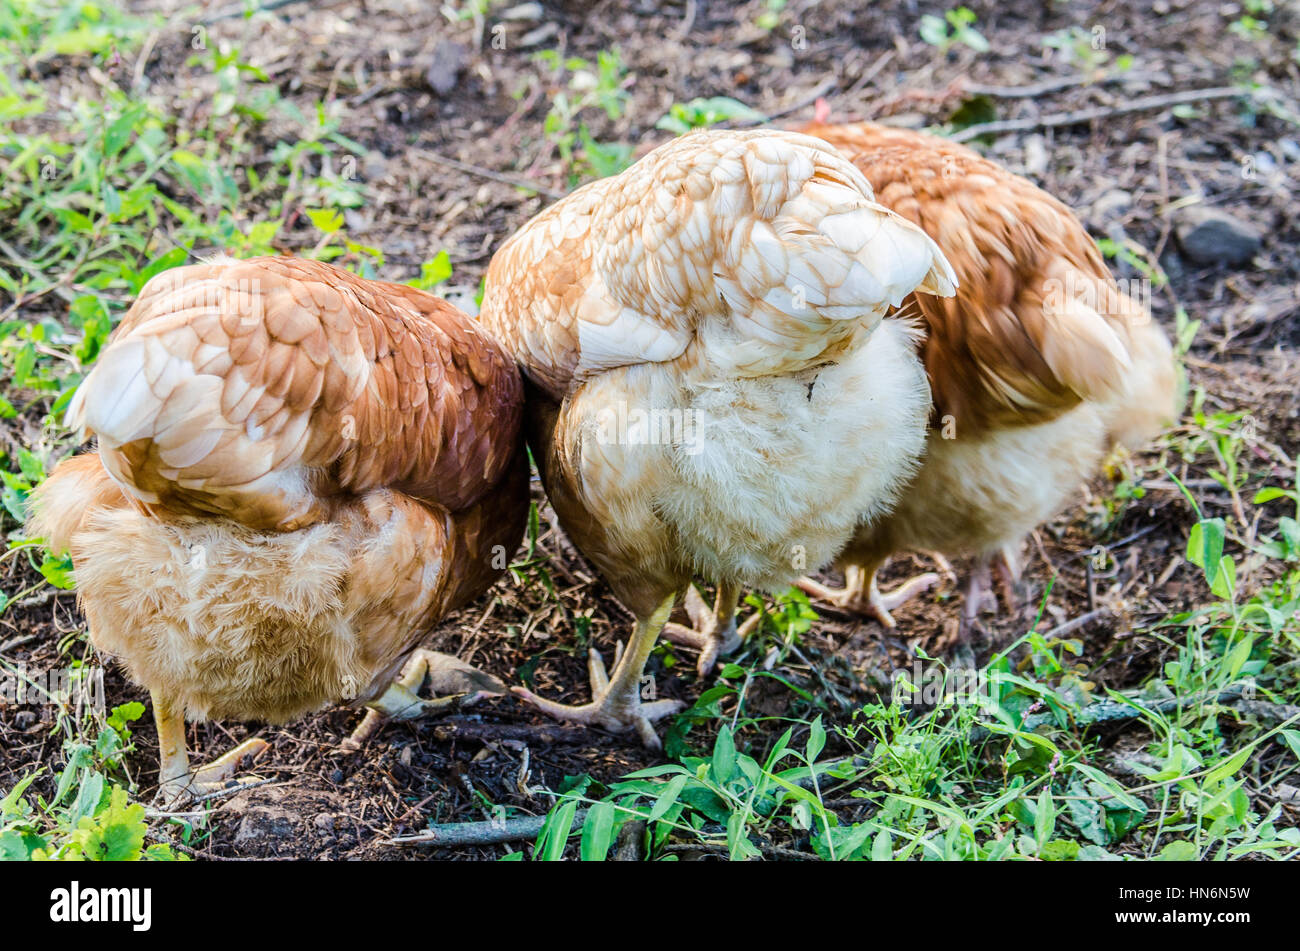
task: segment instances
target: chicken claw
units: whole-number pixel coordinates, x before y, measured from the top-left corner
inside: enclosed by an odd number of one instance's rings
[[[1006,546],[991,555],[979,559],[972,569],[966,591],[960,630],[960,639],[964,641],[969,639],[975,628],[980,626],[979,614],[987,608],[994,614],[998,614],[1000,606],[1012,614],[1018,613],[1023,605],[1023,600],[1018,590],[1021,573],[1018,553],[1014,547]],[[995,573],[996,595],[990,583],[990,566]]]
[[[236,777],[240,765],[246,759],[257,759],[271,746],[268,742],[258,737],[249,738],[207,765],[194,770],[190,770],[185,742],[184,717],[166,701],[154,694],[152,698],[159,740],[161,764],[157,799],[167,808],[174,808],[210,793],[234,786],[260,781],[260,777]]]
[[[657,749],[662,746],[651,723],[677,712],[685,705],[681,701],[668,699],[642,701],[642,674],[649,655],[675,600],[670,596],[649,618],[639,621],[633,636],[631,649],[624,651],[621,642],[617,650],[613,674],[608,674],[598,651],[589,650],[588,667],[593,699],[590,703],[578,706],[562,704],[542,698],[523,687],[511,687],[513,693],[543,713],[561,720],[595,726],[615,732],[635,730],[646,748]]]
[[[757,613],[738,628],[736,622],[736,609],[739,599],[740,587],[731,583],[724,583],[719,586],[714,608],[710,609],[694,585],[688,586],[684,600],[684,606],[693,623],[691,627],[671,622],[666,623],[663,629],[664,638],[676,644],[694,648],[700,651],[697,666],[697,675],[704,678],[713,670],[719,658],[733,652],[762,618]]]
[[[367,703],[368,709],[361,723],[339,746],[338,753],[346,754],[356,753],[386,719],[409,720],[451,712],[468,706],[486,697],[505,695],[506,685],[497,678],[453,656],[420,648],[413,652],[400,675],[381,696]],[[418,693],[427,679],[434,697],[422,699]]]
[[[881,592],[876,579],[877,569],[850,564],[845,567],[845,587],[834,589],[808,578],[801,579],[797,586],[810,596],[827,602],[837,607],[877,619],[886,629],[895,629],[897,624],[891,612],[944,580],[954,580],[955,576],[950,566],[942,556],[934,554],[942,573],[928,572],[911,577],[889,593]]]

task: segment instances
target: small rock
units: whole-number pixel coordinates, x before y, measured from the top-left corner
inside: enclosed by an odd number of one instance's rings
[[[544,10],[541,4],[536,2],[527,2],[509,8],[501,14],[501,18],[507,20],[540,20],[544,15]]]
[[[234,837],[234,844],[241,845],[265,838],[278,839],[288,839],[296,834],[296,825],[293,814],[286,810],[270,807],[255,807],[247,811]]]
[[[1130,192],[1119,189],[1110,189],[1096,199],[1089,210],[1088,220],[1094,231],[1108,233],[1132,204],[1133,198]]]
[[[1279,168],[1276,161],[1272,155],[1265,151],[1259,151],[1250,156],[1251,164],[1256,172],[1260,175],[1269,178],[1277,174]]]
[[[447,95],[455,88],[459,76],[467,61],[468,50],[463,44],[447,41],[440,41],[434,49],[431,63],[426,73],[426,79],[432,89],[440,95]]]
[[[760,62],[764,65],[774,69],[786,70],[792,68],[794,64],[794,54],[790,47],[783,44],[777,46],[771,53],[760,58]]]
[[[519,47],[528,48],[542,44],[559,32],[559,26],[554,21],[550,21],[537,28],[530,31],[523,35],[518,42]]]
[[[1278,145],[1285,159],[1289,162],[1295,162],[1300,161],[1300,142],[1290,138],[1278,139]]]
[[[367,180],[374,181],[384,178],[388,172],[388,158],[377,150],[368,150],[361,160],[360,169],[362,174]]]
[[[1239,266],[1250,261],[1259,250],[1262,243],[1262,234],[1257,227],[1218,209],[1202,205],[1194,205],[1179,209],[1174,215],[1174,231],[1184,256],[1195,263],[1204,265],[1223,264],[1230,266]]]
[[[320,831],[331,832],[335,829],[335,816],[328,813],[319,813],[313,820],[314,824]]]
[[[1049,158],[1045,138],[1041,135],[1034,134],[1026,137],[1023,144],[1024,150],[1024,166],[1025,174],[1031,177],[1041,178],[1048,169]]]
[[[1174,246],[1174,242],[1169,242],[1161,255],[1159,261],[1161,268],[1169,279],[1176,284],[1181,282],[1185,276],[1185,267],[1181,256]]]
[[[1220,150],[1218,146],[1211,142],[1200,140],[1187,143],[1183,149],[1183,154],[1190,159],[1211,161],[1220,158]]]
[[[345,775],[341,769],[336,769],[331,772],[329,779],[332,783],[340,784],[345,780]]]

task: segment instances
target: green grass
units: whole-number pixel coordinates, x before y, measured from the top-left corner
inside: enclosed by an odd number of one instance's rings
[[[0,563],[19,558],[31,566],[20,586],[0,589],[0,616],[45,587],[72,588],[71,563],[23,534],[26,500],[56,460],[75,449],[74,439],[57,424],[62,411],[133,297],[151,276],[220,250],[241,257],[285,251],[339,263],[368,277],[384,264],[383,253],[349,238],[342,213],[368,200],[355,171],[362,148],[339,133],[341,105],[318,102],[306,112],[282,97],[278,86],[234,48],[195,33],[181,102],[126,93],[118,83],[89,80],[90,70],[121,73],[159,20],[124,15],[108,4],[7,0],[0,8],[0,370],[0,422],[29,445],[0,442],[0,527],[6,542]],[[137,785],[124,771],[124,756],[131,751],[129,721],[144,712],[129,704],[104,717],[51,697],[66,764],[48,801],[29,788],[43,770],[28,773],[0,802],[0,858],[172,858],[166,844],[145,842],[165,823],[128,799]],[[441,251],[410,283],[432,289],[451,276],[450,259]],[[75,669],[85,665],[83,633],[62,642],[60,654]],[[182,821],[181,842],[188,842],[204,824]],[[0,678],[22,676],[21,670],[0,657]],[[168,27],[189,31],[184,18]]]
[[[1233,428],[1244,414],[1206,415],[1195,407],[1189,425],[1167,438],[1167,455],[1199,462],[1236,495],[1252,486],[1248,508],[1262,507],[1276,531],[1249,540],[1236,518],[1206,517],[1189,493],[1185,501],[1194,518],[1184,557],[1199,570],[1198,608],[1170,615],[1134,633],[1156,641],[1164,661],[1144,683],[1118,692],[1099,685],[1079,641],[1030,631],[975,670],[957,670],[919,652],[928,677],[916,685],[902,679],[878,701],[846,712],[816,676],[797,684],[760,662],[725,667],[720,678],[669,731],[668,746],[676,761],[603,786],[588,777],[576,777],[557,797],[531,853],[535,858],[603,858],[627,821],[645,822],[642,845],[651,858],[675,859],[684,851],[706,851],[736,859],[802,853],[819,859],[1045,859],[1049,860],[1294,858],[1300,855],[1300,830],[1280,804],[1300,768],[1300,708],[1290,705],[1300,690],[1300,486],[1264,486],[1243,464],[1250,435]],[[789,717],[779,725],[747,715],[746,691],[756,678],[775,678],[810,715]],[[817,617],[801,594],[791,591],[765,620],[763,636],[788,649]],[[683,726],[711,723],[718,727],[712,749],[692,750]],[[1132,750],[1124,754],[1101,736],[1121,726]],[[1157,462],[1135,481],[1172,475]],[[1246,595],[1241,584],[1246,575],[1262,580]]]

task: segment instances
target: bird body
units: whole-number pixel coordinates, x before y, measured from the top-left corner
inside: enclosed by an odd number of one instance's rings
[[[633,691],[643,662],[674,599],[696,573],[717,581],[733,603],[740,586],[783,589],[808,565],[828,560],[848,540],[858,522],[887,508],[914,468],[923,445],[930,400],[911,325],[884,316],[914,289],[951,293],[951,272],[933,244],[921,231],[875,203],[865,180],[829,147],[801,135],[759,131],[695,133],[660,147],[619,176],[589,184],[534,218],[499,250],[489,269],[481,319],[518,361],[529,383],[526,429],[549,497],[565,530],[639,620],[639,629],[612,682],[593,672],[598,702],[576,711],[532,699],[551,713],[653,736]],[[866,463],[847,473],[838,460],[847,454]],[[655,420],[679,422],[657,432]]]
[[[836,555],[859,520],[884,512],[912,473],[923,446],[930,399],[910,326],[891,320],[837,361],[787,374],[750,377],[695,377],[670,363],[618,368],[589,381],[555,409],[551,432],[529,422],[537,445],[555,447],[543,471],[548,490],[561,479],[582,495],[574,501],[600,525],[604,542],[588,554],[608,575],[617,595],[628,604],[645,604],[625,585],[644,585],[647,573],[675,591],[694,575],[770,590],[784,590],[796,576],[798,564],[824,564]],[[622,439],[613,426],[620,406],[641,407],[680,424],[656,440],[631,428]],[[868,464],[847,472],[840,461],[849,454]],[[562,520],[581,517],[555,505]],[[623,567],[631,562],[644,569],[630,575]],[[553,416],[540,406],[536,412],[549,423]]]
[[[1042,190],[965,147],[916,132],[862,123],[843,126],[812,125],[805,130],[834,144],[871,181],[881,202],[920,226],[935,239],[956,270],[960,288],[950,299],[915,294],[903,308],[920,316],[926,334],[922,354],[935,401],[928,444],[920,470],[888,517],[863,525],[840,560],[859,571],[847,592],[832,593],[837,601],[872,613],[892,627],[888,603],[874,588],[874,572],[892,552],[915,550],[1007,557],[1026,533],[1058,513],[1114,442],[1140,446],[1175,415],[1175,367],[1168,339],[1143,305],[1114,282],[1095,243],[1070,210]],[[925,586],[904,586],[910,595]]]
[[[98,436],[98,450],[63,461],[36,494],[32,529],[57,550],[70,550],[91,638],[175,715],[284,721],[339,700],[374,704],[438,618],[487,590],[521,538],[527,503],[527,467],[520,431],[522,386],[514,365],[473,321],[433,295],[400,285],[365,280],[323,263],[283,257],[201,264],[165,272],[148,282],[68,407],[69,423]]]

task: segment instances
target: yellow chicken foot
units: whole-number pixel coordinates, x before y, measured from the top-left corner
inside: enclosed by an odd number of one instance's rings
[[[413,653],[399,676],[380,697],[368,702],[366,715],[351,735],[340,744],[338,752],[348,754],[358,751],[387,719],[409,720],[451,712],[465,707],[488,696],[503,695],[508,691],[505,684],[497,678],[453,656],[420,648]],[[420,698],[419,691],[427,679],[435,696],[429,699]]]
[[[879,563],[873,566],[849,565],[845,567],[845,586],[837,590],[806,577],[797,582],[797,586],[811,597],[828,602],[842,609],[856,612],[875,619],[890,630],[898,626],[891,612],[917,596],[927,591],[946,577],[950,579],[956,577],[946,559],[936,553],[930,553],[943,573],[927,572],[912,577],[888,593],[880,591],[876,579]]]
[[[585,705],[571,706],[544,699],[521,687],[511,687],[512,692],[542,712],[557,719],[596,726],[615,732],[635,730],[646,747],[657,749],[661,745],[652,725],[654,721],[674,713],[682,708],[682,702],[675,700],[654,700],[643,702],[643,676],[645,665],[675,601],[673,594],[667,598],[646,618],[638,620],[628,649],[617,654],[613,674],[608,674],[600,655],[593,649],[589,651],[589,671],[593,700]]]
[[[725,656],[739,647],[745,637],[756,625],[762,615],[756,614],[737,628],[736,614],[741,588],[737,583],[725,582],[719,585],[714,607],[710,609],[695,586],[688,586],[684,600],[684,606],[692,622],[691,628],[671,621],[664,624],[663,637],[674,643],[700,650],[697,666],[697,675],[704,678],[713,670],[720,656]]]
[[[191,772],[186,748],[185,723],[182,713],[155,692],[150,692],[159,739],[160,765],[158,798],[166,806],[175,807],[190,799],[234,785],[257,780],[257,777],[235,778],[239,768],[244,759],[255,759],[269,748],[269,743],[260,738],[250,738],[203,767]]]

